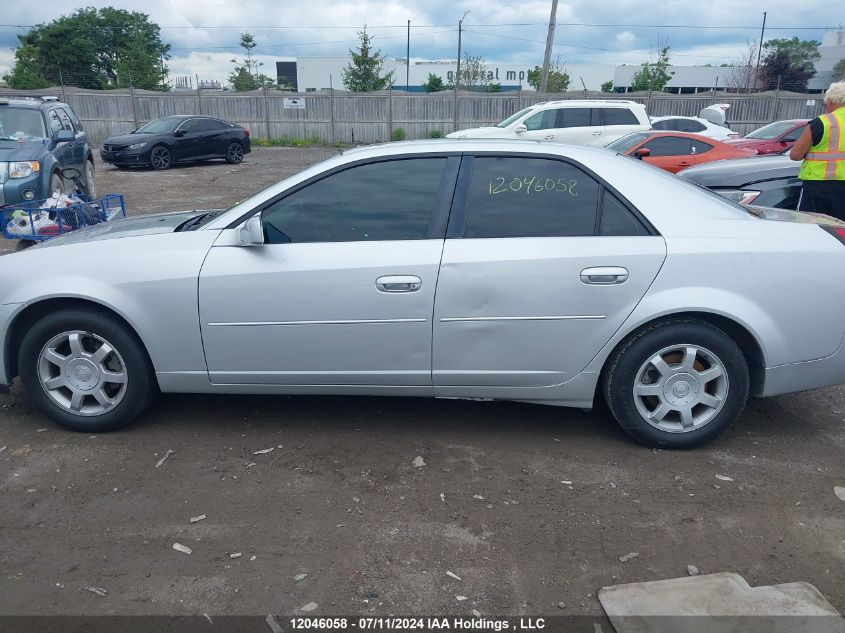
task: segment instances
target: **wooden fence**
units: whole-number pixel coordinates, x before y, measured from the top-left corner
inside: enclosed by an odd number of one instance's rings
[[[203,90],[165,93],[128,89],[105,91],[86,90],[66,86],[25,93],[57,96],[71,105],[97,146],[110,136],[127,132],[154,118],[176,114],[196,114],[211,115],[236,122],[249,128],[254,136],[277,139],[315,137],[326,143],[367,143],[388,141],[400,127],[408,139],[425,138],[436,132],[445,134],[457,129],[495,124],[521,109],[535,103],[552,99],[628,99],[645,104],[650,116],[680,115],[696,116],[703,107],[716,103],[729,103],[728,121],[731,128],[742,135],[774,120],[816,117],[823,111],[821,95],[806,95],[784,92],[767,92],[750,95],[706,92],[690,95],[655,93],[614,94],[585,92],[545,95],[527,91],[492,94],[447,91],[429,94],[411,94],[395,91],[362,94],[337,91],[326,91],[294,94],[275,91],[257,91],[244,93]],[[291,99],[301,100],[305,109],[290,108]],[[24,92],[2,89],[0,96],[13,96]]]

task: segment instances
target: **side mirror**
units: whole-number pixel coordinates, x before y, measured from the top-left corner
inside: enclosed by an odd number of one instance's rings
[[[174,133],[174,137],[182,137],[187,133],[183,130],[176,130]]]
[[[644,158],[649,157],[651,153],[650,149],[646,148],[641,148],[634,151],[634,155],[638,160],[642,160]]]
[[[82,175],[80,170],[72,167],[68,167],[61,170],[61,177],[67,180],[81,179]]]
[[[68,130],[59,130],[56,135],[56,142],[69,142],[75,140],[75,132]]]
[[[238,240],[241,245],[246,246],[252,246],[264,244],[264,236],[261,218],[260,214],[250,217],[238,230]]]
[[[520,125],[515,126],[514,131],[515,133],[520,134],[524,133],[528,131],[527,127],[523,124],[518,124]]]

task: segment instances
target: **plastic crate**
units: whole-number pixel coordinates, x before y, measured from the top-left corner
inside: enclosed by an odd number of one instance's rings
[[[57,208],[45,207],[45,200],[35,201],[6,206],[0,209],[0,227],[3,237],[10,239],[20,239],[40,241],[59,236],[74,230],[125,217],[125,207],[124,196],[117,194],[109,194],[90,202],[82,202],[70,206]]]

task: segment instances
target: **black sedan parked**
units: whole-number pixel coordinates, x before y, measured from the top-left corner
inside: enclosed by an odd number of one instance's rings
[[[133,166],[149,166],[159,170],[167,169],[176,163],[221,158],[232,164],[241,162],[245,154],[251,151],[249,130],[231,122],[211,117],[178,115],[160,118],[151,121],[128,134],[107,138],[103,145],[100,154],[103,161],[121,168]]]
[[[792,161],[787,155],[778,155],[722,160],[695,166],[678,172],[679,177],[708,188],[736,202],[761,206],[795,210],[799,201],[801,189],[801,181],[797,178],[801,162]]]

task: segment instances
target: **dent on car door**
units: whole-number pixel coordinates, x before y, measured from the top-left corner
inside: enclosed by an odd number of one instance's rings
[[[218,384],[339,385],[351,389],[376,386],[431,390],[431,319],[446,220],[459,158],[427,157],[385,160],[356,165],[328,175],[288,194],[264,207],[261,215],[267,242],[258,246],[240,247],[231,235],[235,230],[224,231],[202,267],[199,288],[201,326],[210,379]]]
[[[553,157],[480,156],[464,159],[443,254],[435,304],[433,370],[436,395],[473,395],[472,387],[533,388],[560,385],[578,374],[618,329],[643,296],[665,259],[665,243],[660,236],[653,235],[626,204],[579,166]]]

